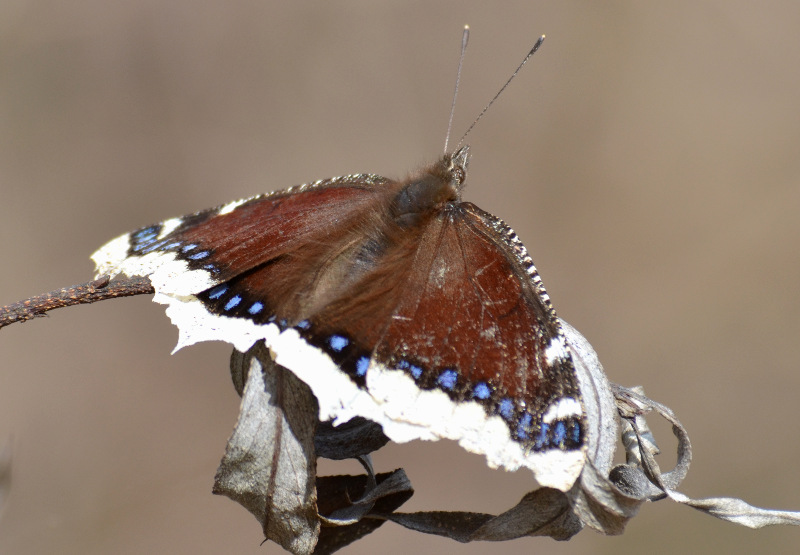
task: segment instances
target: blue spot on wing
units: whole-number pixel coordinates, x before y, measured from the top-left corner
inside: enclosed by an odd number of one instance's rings
[[[517,436],[521,439],[528,439],[533,417],[530,413],[524,413],[520,419],[517,428]]]
[[[152,226],[138,231],[133,234],[133,238],[138,241],[142,241],[155,238],[158,234],[160,226]]]
[[[540,429],[539,433],[535,439],[534,446],[536,449],[540,449],[545,446],[548,442],[548,434],[550,426],[546,423],[542,423]]]
[[[397,369],[402,370],[409,372],[416,381],[421,377],[422,373],[422,368],[409,362],[408,360],[402,359],[397,364]]]
[[[238,305],[239,305],[242,299],[240,295],[236,295],[230,299],[226,304],[224,308],[224,310],[228,311],[234,308]]]
[[[257,314],[262,310],[264,306],[263,303],[256,301],[249,307],[248,312],[253,315]]]
[[[362,355],[363,356],[359,357],[356,363],[356,374],[363,377],[366,373],[369,366],[370,359],[366,356]]]
[[[581,430],[579,422],[572,422],[571,427],[571,434],[572,434],[571,438],[574,443],[580,443],[581,435]]]
[[[341,335],[336,334],[328,337],[328,343],[331,349],[337,352],[341,352],[350,343],[349,339]]]
[[[514,409],[514,405],[513,401],[507,398],[503,398],[500,402],[497,410],[501,417],[507,420],[511,420],[513,416]]]
[[[553,436],[553,443],[560,446],[563,444],[567,436],[567,431],[565,423],[562,421],[558,421],[555,426]]]
[[[153,242],[148,242],[147,246],[143,245],[141,246],[144,247],[140,249],[142,253],[148,253],[158,249],[163,246],[167,242],[164,240],[158,242],[152,243]]]
[[[454,388],[457,382],[458,374],[456,370],[451,369],[443,370],[437,379],[437,384],[441,386],[442,388],[450,390]]]
[[[133,245],[133,250],[138,252],[142,251],[152,244],[155,240],[155,238],[152,239],[148,239],[140,242],[137,242],[134,247]]]
[[[222,284],[212,288],[209,292],[208,297],[213,300],[217,299],[224,295],[228,290],[228,284]]]
[[[210,255],[210,251],[202,251],[197,253],[196,253],[189,256],[187,257],[191,260],[199,260],[207,257]]]
[[[491,390],[489,386],[484,382],[480,382],[475,385],[473,392],[473,396],[478,399],[484,400],[489,398],[491,394]]]

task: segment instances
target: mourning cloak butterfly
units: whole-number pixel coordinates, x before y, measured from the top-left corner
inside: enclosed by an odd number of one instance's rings
[[[530,468],[539,484],[567,491],[580,473],[586,457],[587,432],[585,411],[567,340],[539,276],[521,241],[503,221],[460,199],[469,161],[469,146],[465,146],[399,182],[368,173],[338,177],[270,193],[145,227],[109,242],[93,255],[99,275],[147,276],[181,335],[176,349],[205,340],[224,340],[243,353],[263,339],[277,361],[309,385],[319,402],[319,420],[341,424],[359,416],[375,421],[392,441],[453,439],[469,451],[484,454],[490,467]],[[522,63],[537,51],[542,36]],[[461,58],[469,31],[465,29]]]
[[[459,198],[470,156],[466,146],[402,181],[366,174],[337,177],[255,197],[142,228],[111,241],[93,255],[98,274],[148,276],[156,290],[155,301],[168,305],[167,312],[181,333],[176,349],[204,340],[224,340],[243,352],[263,338],[277,360],[309,385],[319,401],[320,419],[343,423],[358,415],[379,423],[392,441],[454,439],[469,451],[484,454],[492,467],[530,468],[540,484],[567,490],[579,474],[585,460],[585,416],[568,344],[542,282],[520,239],[503,221]]]

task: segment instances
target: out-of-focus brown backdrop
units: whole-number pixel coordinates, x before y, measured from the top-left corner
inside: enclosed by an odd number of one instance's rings
[[[93,270],[88,255],[109,239],[136,227],[238,198],[323,177],[364,171],[396,176],[441,154],[463,24],[473,27],[455,122],[457,136],[504,81],[539,34],[548,34],[545,46],[472,134],[473,159],[466,197],[512,224],[530,250],[560,315],[579,328],[595,346],[613,382],[645,385],[649,394],[672,407],[692,434],[696,459],[682,490],[693,496],[736,495],[762,506],[799,510],[800,392],[800,6],[795,2],[575,2],[326,2],[281,4],[264,2],[41,2],[6,0],[0,11],[0,304],[86,280]],[[14,447],[13,490],[0,525],[0,552],[9,554],[278,553],[276,545],[260,546],[260,526],[243,508],[209,490],[239,406],[226,369],[229,346],[201,344],[170,356],[177,334],[160,308],[143,297],[68,309],[0,332],[0,441],[11,438]],[[606,538],[587,529],[567,544],[544,539],[464,546],[389,525],[351,548],[350,553],[460,552],[551,553],[798,552],[800,529],[744,530],[665,501],[645,506],[621,537]],[[516,503],[529,486],[529,476],[486,470],[481,459],[451,444],[390,445],[375,456],[378,469],[405,466],[418,492],[406,510],[445,508],[499,512]],[[675,451],[668,428],[657,427],[664,451]]]

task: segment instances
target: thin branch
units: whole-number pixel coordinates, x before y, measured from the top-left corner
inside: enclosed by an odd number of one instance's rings
[[[40,295],[21,301],[0,308],[0,328],[16,322],[20,322],[43,316],[49,311],[58,308],[80,304],[87,304],[112,298],[155,293],[149,278],[137,276],[129,278],[125,277],[117,277],[113,281],[106,275],[95,280],[82,284],[64,288]]]

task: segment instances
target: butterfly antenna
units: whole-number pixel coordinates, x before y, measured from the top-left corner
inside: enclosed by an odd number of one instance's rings
[[[457,96],[459,88],[462,67],[469,36],[469,26],[465,25],[462,37],[461,50],[458,67],[455,88],[452,102],[446,137],[444,148],[444,153],[448,154],[448,148],[449,138],[451,133]]]
[[[504,91],[526,63],[536,52],[539,49],[545,38],[545,35],[542,35],[535,44],[521,63],[497,93],[485,107],[463,135],[459,141],[457,146],[460,147],[467,136],[491,106]]]

